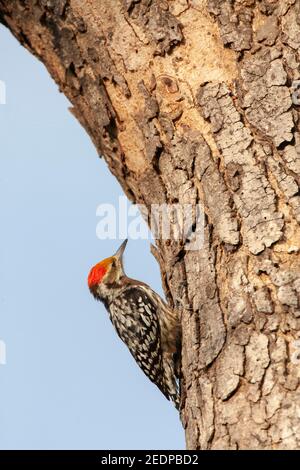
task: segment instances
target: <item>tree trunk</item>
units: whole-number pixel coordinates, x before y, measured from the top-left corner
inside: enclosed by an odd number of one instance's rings
[[[165,291],[169,302],[180,310],[183,330],[182,379],[183,397],[181,414],[188,449],[297,449],[300,444],[299,332],[300,322],[300,229],[300,199],[299,195],[300,169],[299,99],[300,77],[300,2],[293,0],[0,0],[0,19],[27,49],[39,57],[73,105],[72,111],[84,127],[130,199],[149,208],[154,203],[202,204],[205,212],[204,245],[201,250],[188,250],[184,241],[157,240],[155,255],[160,265]]]

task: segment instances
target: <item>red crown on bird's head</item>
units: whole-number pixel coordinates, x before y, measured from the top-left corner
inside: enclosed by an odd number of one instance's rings
[[[113,257],[109,257],[96,264],[90,271],[88,277],[88,284],[89,288],[90,288],[102,282],[103,277],[104,277],[108,270],[113,260]]]
[[[113,256],[106,258],[94,266],[90,271],[88,278],[88,283],[89,289],[96,285],[102,282],[103,278],[108,271],[114,259],[120,262],[122,268],[122,260],[123,254],[127,244],[127,239],[123,241],[123,242],[117,251]]]

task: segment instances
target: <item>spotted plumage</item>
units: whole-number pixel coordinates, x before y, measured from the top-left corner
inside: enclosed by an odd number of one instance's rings
[[[173,401],[176,407],[179,408],[179,391],[178,387],[180,339],[180,323],[177,315],[150,287],[143,283],[129,278],[124,273],[122,257],[126,242],[121,245],[116,255],[101,262],[92,269],[89,275],[89,288],[96,299],[104,303],[108,311],[110,319],[119,336],[126,345],[139,366],[152,382],[154,382],[165,396]]]

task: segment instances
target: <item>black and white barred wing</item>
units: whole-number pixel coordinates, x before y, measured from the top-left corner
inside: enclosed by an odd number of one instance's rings
[[[150,380],[155,383],[165,396],[169,399],[169,394],[165,384],[164,370],[163,370],[159,320],[157,316],[156,308],[153,302],[141,288],[133,287],[129,286],[116,297],[110,307],[110,318],[119,336],[129,349],[132,355],[140,367]]]

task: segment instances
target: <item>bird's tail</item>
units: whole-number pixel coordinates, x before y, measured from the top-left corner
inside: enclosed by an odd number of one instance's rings
[[[165,372],[164,377],[164,393],[167,398],[172,401],[178,411],[180,408],[180,384],[176,377],[175,372],[175,366],[174,362],[173,357],[168,360],[165,360],[164,369]]]

